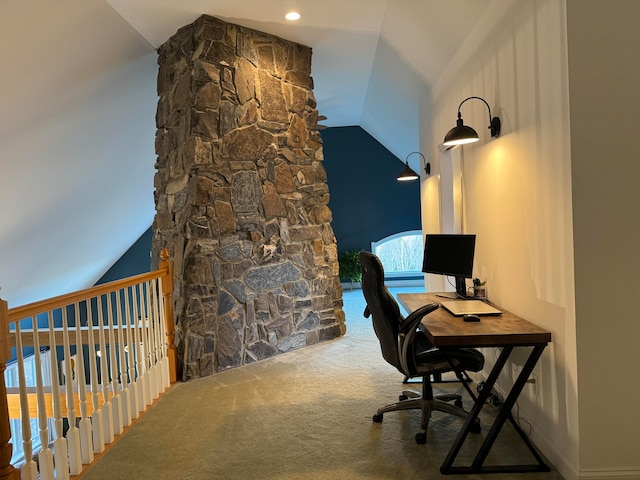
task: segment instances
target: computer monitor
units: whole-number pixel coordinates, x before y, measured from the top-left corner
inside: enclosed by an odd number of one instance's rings
[[[427,234],[425,238],[425,244],[422,271],[426,273],[438,274],[455,277],[456,295],[466,298],[467,294],[465,278],[472,278],[476,235],[468,234]]]

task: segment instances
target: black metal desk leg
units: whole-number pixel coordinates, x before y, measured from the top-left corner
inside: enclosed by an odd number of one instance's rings
[[[550,470],[512,416],[511,411],[516,401],[547,344],[534,346],[521,372],[507,396],[473,462],[470,467],[453,467],[452,464],[466,436],[465,434],[460,445],[456,445],[456,452],[451,456],[452,451],[441,468],[442,474],[455,473],[476,473],[480,472],[487,473],[493,472],[498,473],[531,472],[536,471],[542,472]],[[506,465],[484,466],[484,462],[498,435],[507,418],[511,421],[515,429],[538,463],[526,465]],[[496,364],[492,370],[485,384],[485,389],[491,390],[513,347],[506,347],[502,352]],[[472,413],[478,413],[484,404],[480,402],[480,397]]]
[[[521,392],[540,357],[546,345],[538,345],[533,348],[530,354],[512,388],[500,409],[486,438],[476,456],[472,465],[473,471],[516,472],[543,471],[549,471],[549,467],[544,462],[519,426],[511,416],[511,411]],[[531,465],[517,465],[483,468],[483,464],[504,423],[507,418],[511,419],[513,425],[523,441],[538,463]]]
[[[440,469],[442,474],[454,473],[452,465],[460,450],[475,421],[483,407],[497,379],[513,349],[513,346],[504,346],[486,381],[484,387],[477,398],[475,403],[461,430],[456,438]],[[471,467],[463,467],[467,470]]]

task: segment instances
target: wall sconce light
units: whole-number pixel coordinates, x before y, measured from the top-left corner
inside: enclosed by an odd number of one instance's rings
[[[499,117],[492,117],[490,106],[485,100],[480,97],[473,96],[467,98],[461,102],[458,108],[457,121],[457,125],[446,134],[443,145],[450,146],[462,145],[463,144],[477,142],[479,139],[477,132],[472,128],[463,124],[460,109],[465,102],[471,99],[477,99],[482,101],[487,106],[489,114],[489,128],[491,133],[491,137],[494,138],[500,134],[501,124]]]
[[[419,175],[408,165],[408,159],[412,154],[416,154],[420,155],[425,163],[425,171],[429,176],[430,172],[430,164],[426,162],[425,157],[421,153],[416,151],[411,153],[407,155],[405,162],[405,167],[400,173],[397,177],[397,181],[411,181],[419,179]]]

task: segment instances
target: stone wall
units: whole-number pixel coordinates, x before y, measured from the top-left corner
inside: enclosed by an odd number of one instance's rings
[[[166,246],[174,258],[175,283],[176,341],[183,380],[205,375],[341,336],[345,331],[335,238],[330,223],[329,196],[311,77],[311,49],[282,39],[203,15],[191,24],[182,28],[158,49],[159,61],[156,151],[158,156],[155,183],[154,257]]]

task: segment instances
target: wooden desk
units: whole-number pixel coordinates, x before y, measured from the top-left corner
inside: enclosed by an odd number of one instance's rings
[[[499,307],[503,314],[495,316],[483,316],[481,322],[464,322],[462,317],[455,317],[442,307],[425,316],[422,323],[431,342],[446,351],[446,347],[501,347],[501,352],[485,383],[471,411],[440,469],[442,474],[467,473],[497,473],[551,471],[512,416],[510,412],[547,344],[551,341],[551,333]],[[508,393],[484,441],[470,466],[453,466],[454,461],[506,363],[510,355],[515,347],[530,347],[531,352],[512,388]],[[511,422],[522,440],[537,461],[534,465],[484,465],[485,460],[507,418]],[[398,294],[398,300],[407,311],[411,312],[428,303],[439,302],[443,299],[435,294],[424,293]]]

